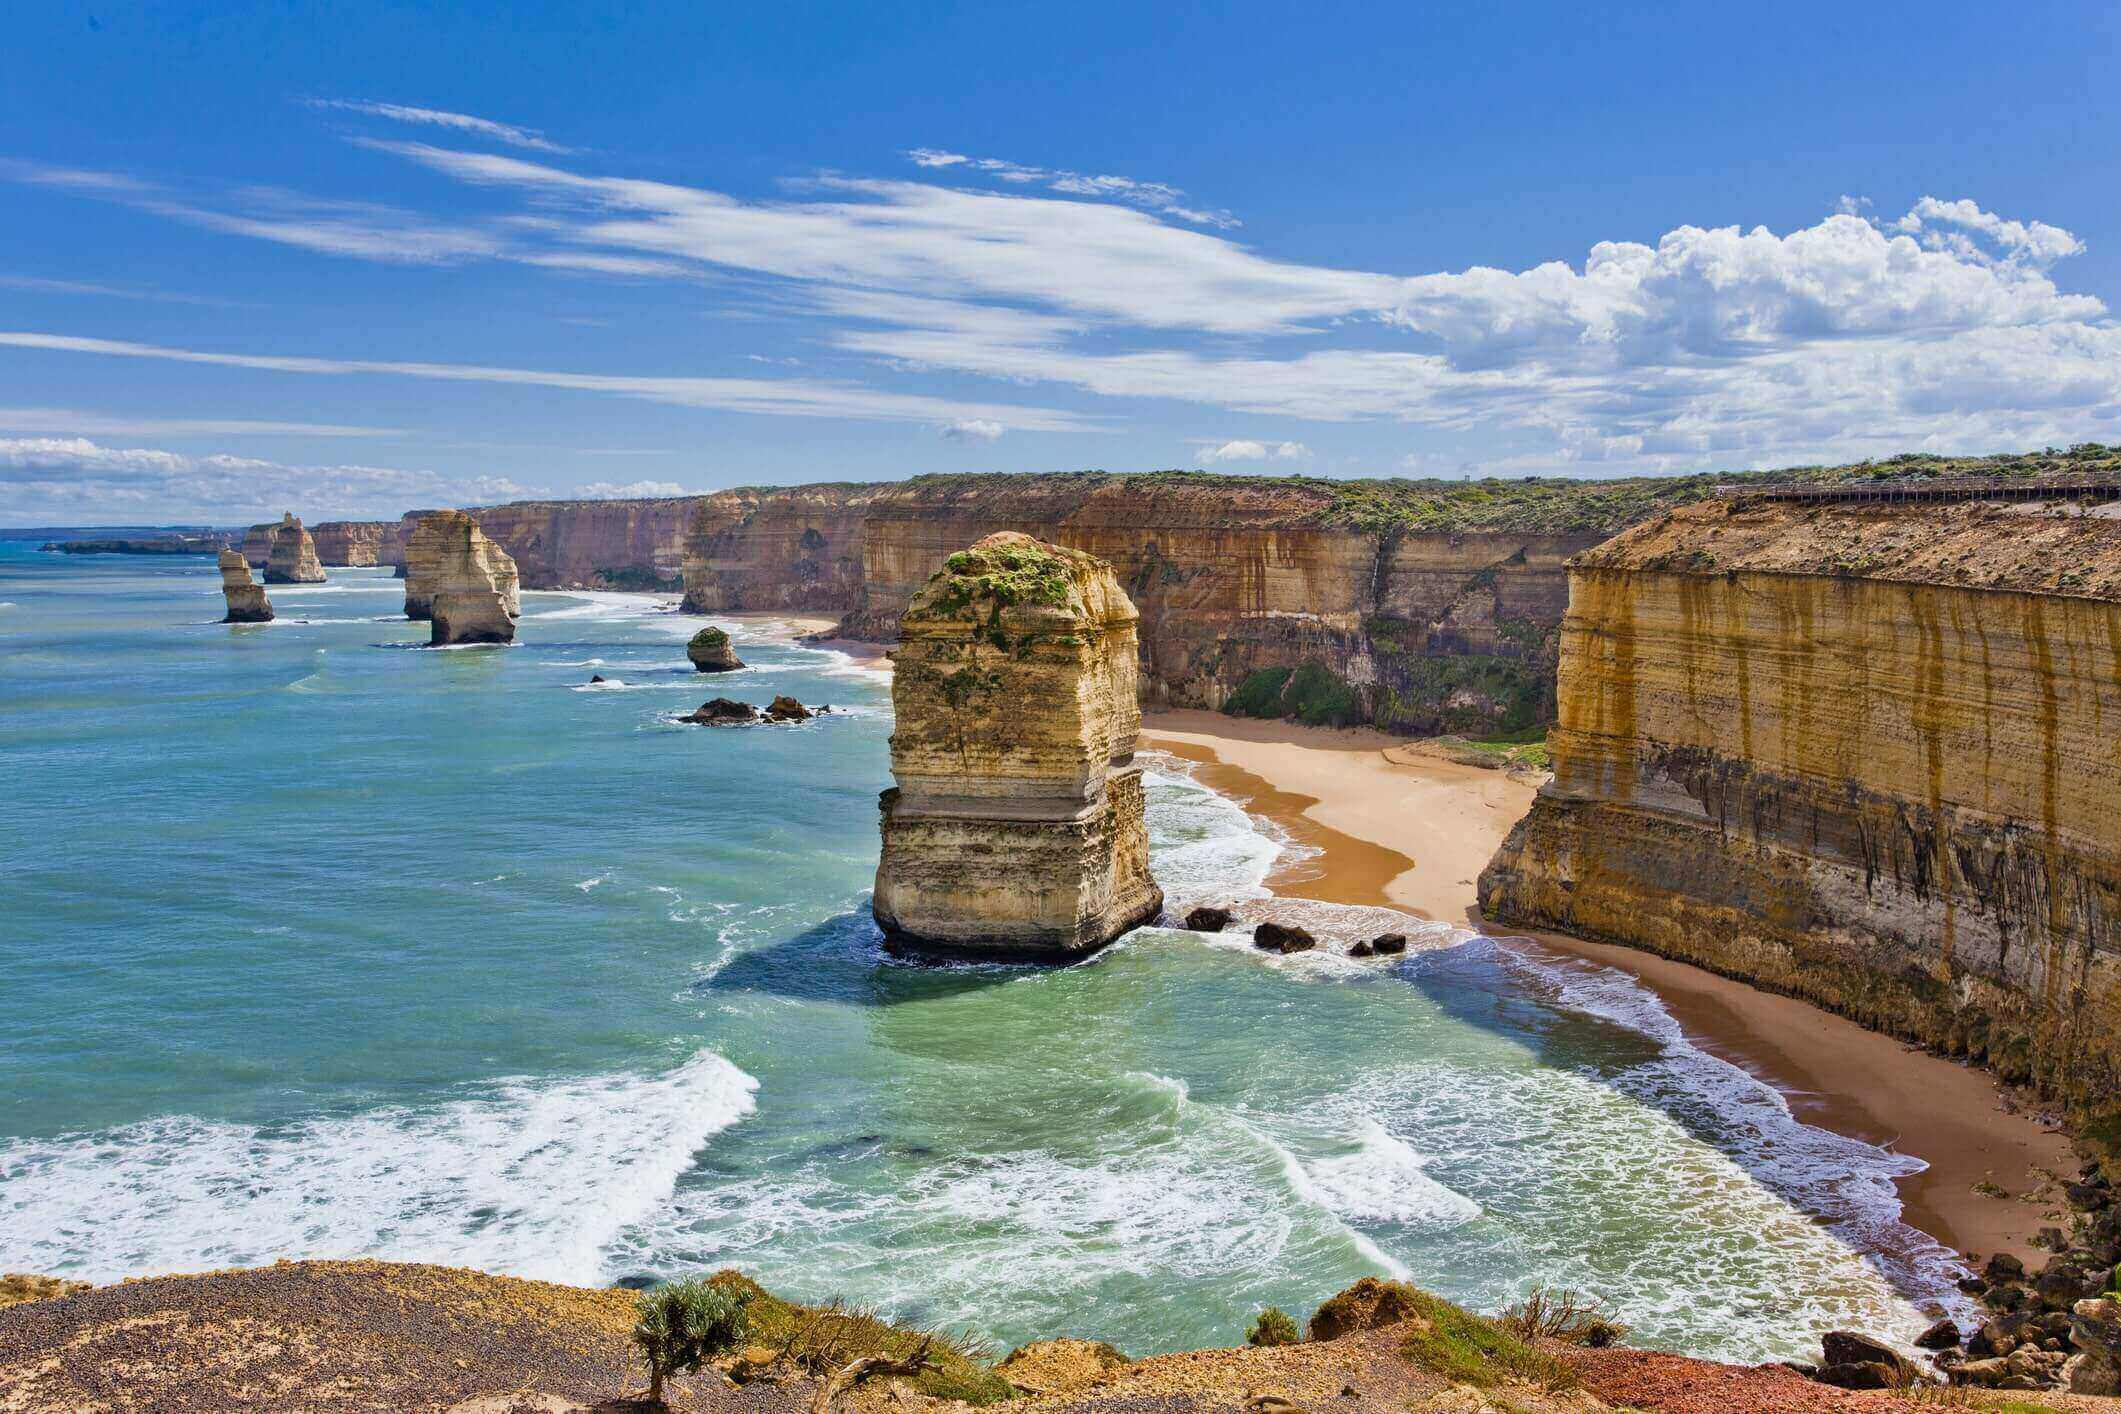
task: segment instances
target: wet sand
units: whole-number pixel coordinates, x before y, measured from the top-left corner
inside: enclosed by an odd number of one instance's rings
[[[2001,1249],[2038,1260],[2026,1241],[2060,1204],[2029,1199],[2050,1174],[2074,1175],[2076,1162],[2067,1139],[2046,1117],[2020,1109],[1986,1074],[1918,1050],[1810,1005],[1642,951],[1541,934],[1512,945],[1593,960],[1626,971],[1657,993],[1694,1043],[1773,1084],[1806,1122],[1920,1157],[1931,1167],[1899,1183],[1907,1222],[1951,1247],[1984,1256]],[[1481,927],[1474,880],[1531,800],[1536,782],[1398,749],[1403,740],[1368,729],[1331,730],[1173,710],[1144,716],[1144,743],[1198,763],[1200,778],[1320,852],[1267,881],[1277,892],[1335,902],[1392,905],[1435,920]],[[1976,1190],[1990,1184],[2009,1196]]]

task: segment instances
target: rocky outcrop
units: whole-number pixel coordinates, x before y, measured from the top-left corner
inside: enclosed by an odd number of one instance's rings
[[[272,621],[274,612],[264,589],[254,581],[250,565],[239,550],[224,547],[217,556],[226,606],[225,623],[251,623]]]
[[[903,613],[894,676],[893,788],[881,798],[883,848],[873,897],[876,920],[896,943],[914,948],[1028,959],[1079,957],[1158,915],[1163,895],[1149,874],[1141,774],[1133,760],[1139,731],[1137,613],[1108,566],[1093,557],[1003,531],[949,557]]]
[[[481,585],[490,585],[511,620],[520,616],[520,574],[510,554],[485,535],[471,513],[461,510],[429,510],[409,515],[405,541],[405,614],[412,620],[432,619],[435,603],[442,591],[454,582],[472,586],[475,593]]]
[[[311,528],[318,557],[322,565],[354,567],[402,565],[405,521],[375,522],[345,521],[320,522]]]
[[[701,672],[720,672],[740,669],[745,666],[732,650],[728,634],[723,630],[710,626],[701,629],[688,642],[687,655],[695,670]]]
[[[518,574],[510,556],[483,534],[475,520],[462,510],[428,512],[417,524],[407,544],[406,616],[432,620],[431,645],[512,642],[520,609]]]
[[[1809,999],[1875,1027],[1978,1061],[2068,1102],[2109,1145],[2121,1134],[2121,506],[2083,502],[1866,504],[1820,499],[1717,501],[1666,515],[1576,559],[1561,645],[1559,723],[1552,735],[1554,776],[1479,880],[1490,918],[1632,944]]]
[[[300,520],[291,513],[286,513],[274,531],[264,579],[267,584],[325,583],[326,577],[312,537]]]

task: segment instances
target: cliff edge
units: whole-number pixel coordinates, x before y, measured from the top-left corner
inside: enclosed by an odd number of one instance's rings
[[[1551,737],[1555,774],[1479,880],[1489,918],[1638,946],[1817,1002],[1869,1025],[1971,1060],[2063,1100],[2086,1122],[2086,1138],[2111,1150],[2121,1134],[2121,526],[2121,501],[2060,491],[2052,499],[1863,500],[1800,496],[1719,500],[1664,515],[1574,560],[1560,650],[1559,722]]]

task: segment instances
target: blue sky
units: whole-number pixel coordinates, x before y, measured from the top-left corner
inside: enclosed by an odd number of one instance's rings
[[[12,14],[0,74],[0,522],[253,518],[289,505],[317,518],[544,494],[638,494],[940,471],[1193,466],[1317,475],[1615,475],[2121,439],[2121,122],[2112,6],[1782,6],[1769,13],[1564,5],[1318,7],[578,6],[57,5]]]

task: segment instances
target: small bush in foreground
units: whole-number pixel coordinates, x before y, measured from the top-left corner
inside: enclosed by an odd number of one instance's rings
[[[650,1373],[649,1400],[662,1403],[665,1382],[673,1373],[697,1371],[704,1363],[737,1347],[746,1335],[748,1307],[753,1299],[750,1292],[705,1280],[696,1279],[660,1285],[637,1298],[637,1322],[632,1335],[648,1362]]]
[[[1299,1342],[1299,1331],[1292,1317],[1279,1308],[1269,1306],[1260,1311],[1247,1336],[1247,1344],[1257,1347],[1269,1347],[1293,1345]]]
[[[1522,1301],[1505,1309],[1498,1318],[1498,1324],[1523,1340],[1550,1339],[1569,1344],[1601,1349],[1618,1343],[1625,1337],[1627,1326],[1609,1317],[1598,1300],[1572,1291],[1541,1287],[1537,1287]]]

